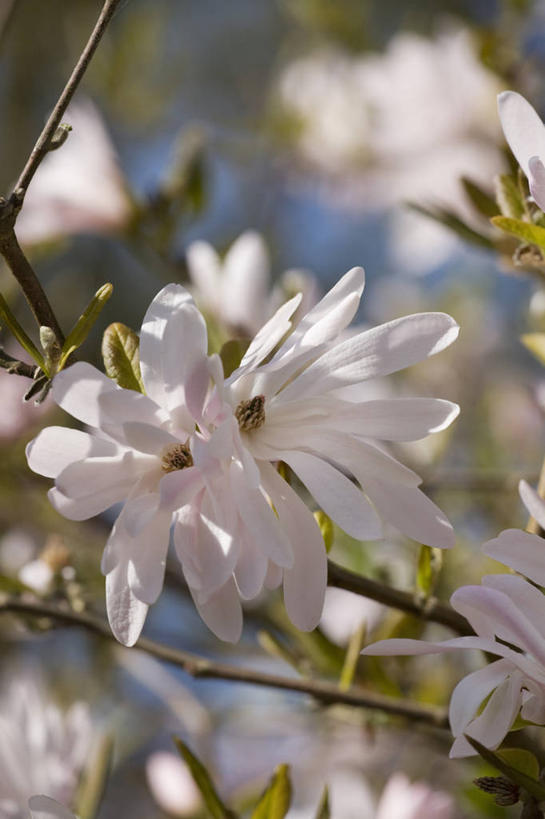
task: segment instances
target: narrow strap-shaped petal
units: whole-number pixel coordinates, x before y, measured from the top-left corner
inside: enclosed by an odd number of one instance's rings
[[[465,676],[456,686],[451,697],[449,709],[449,716],[452,732],[455,737],[464,733],[467,726],[472,719],[487,696],[504,681],[508,673],[514,669],[513,665],[507,660],[501,659]]]
[[[378,641],[367,646],[362,651],[362,655],[379,656],[405,656],[442,653],[454,651],[461,649],[476,649],[496,653],[497,646],[493,640],[474,636],[468,636],[449,639],[444,641],[432,642],[401,638],[390,639]]]
[[[42,430],[35,439],[28,444],[26,450],[26,455],[30,469],[39,474],[47,477],[56,478],[66,467],[75,462],[92,457],[114,457],[120,452],[120,448],[113,442],[85,432],[65,427],[52,426]]]
[[[545,501],[538,494],[524,479],[519,482],[519,493],[523,502],[531,516],[534,517],[541,527],[545,529]]]
[[[197,288],[196,298],[202,308],[203,304],[213,310],[218,309],[221,292],[221,261],[218,254],[211,244],[201,240],[190,243],[186,251],[186,260],[190,279]]]
[[[75,364],[57,374],[53,380],[52,391],[52,397],[57,404],[72,416],[93,427],[100,428],[102,420],[102,414],[99,400],[104,393],[120,390],[115,382],[91,365],[85,362],[76,362]]]
[[[504,91],[498,97],[498,111],[504,135],[515,157],[527,176],[530,176],[529,163],[530,157],[545,157],[545,127],[536,111],[522,95],[512,91]]]
[[[115,568],[106,575],[106,600],[108,619],[114,635],[118,641],[129,647],[135,644],[142,630],[147,615],[148,605],[138,599],[130,587],[128,579],[128,564],[129,558],[121,552]]]
[[[243,622],[242,609],[237,589],[233,578],[232,577],[204,603],[199,602],[190,586],[190,590],[197,609],[201,617],[210,630],[220,639],[229,642],[236,643],[240,638]]]
[[[543,210],[545,210],[545,166],[541,158],[535,156],[530,158],[529,163],[529,185],[531,193],[538,206]]]
[[[220,306],[221,314],[230,325],[247,329],[258,329],[265,318],[264,311],[266,305],[270,281],[269,258],[265,243],[261,235],[255,231],[249,230],[239,236],[233,243],[225,255],[221,282],[222,302]]]
[[[506,678],[493,692],[483,711],[467,728],[466,733],[488,748],[493,749],[498,747],[510,729],[521,706],[521,687],[523,680],[522,674],[514,669]]]
[[[485,554],[520,573],[540,585],[545,585],[545,540],[538,536],[515,528],[502,531],[499,536],[485,543],[482,548]]]

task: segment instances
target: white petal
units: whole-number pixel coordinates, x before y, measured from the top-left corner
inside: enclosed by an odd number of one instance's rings
[[[545,210],[545,167],[541,159],[537,157],[531,157],[529,161],[529,185],[531,193],[538,206],[543,210]]]
[[[327,559],[324,542],[319,529],[313,516],[295,492],[278,474],[270,464],[265,463],[261,465],[264,485],[273,502],[281,524],[293,546],[294,560],[292,568],[284,570],[284,600],[289,617],[296,627],[304,631],[310,631],[317,626],[322,615],[327,579]]]
[[[545,528],[545,502],[531,486],[526,481],[522,480],[519,483],[519,494],[530,515],[537,521],[542,528]]]
[[[382,537],[382,527],[380,519],[372,506],[360,490],[344,475],[325,461],[307,453],[292,452],[285,459],[301,480],[326,514],[351,536],[359,540],[374,540]]]
[[[498,96],[498,108],[500,120],[505,137],[515,157],[527,176],[529,176],[529,161],[532,156],[545,157],[545,127],[537,113],[527,100],[518,93],[511,91],[505,91]]]
[[[493,749],[498,747],[510,729],[521,706],[521,693],[522,675],[517,671],[513,671],[496,689],[492,694],[483,711],[466,729],[467,734],[478,741],[486,747]]]
[[[291,567],[294,562],[294,558],[291,539],[284,526],[280,524],[263,494],[259,490],[248,487],[242,467],[238,462],[232,462],[230,469],[231,485],[234,499],[241,517],[251,537],[253,537],[268,558],[278,565],[284,567]]]
[[[229,383],[234,383],[241,375],[254,369],[277,345],[291,327],[290,319],[295,312],[301,300],[301,293],[280,307],[272,317],[258,332],[251,343],[242,359],[240,366],[229,378]]]
[[[182,507],[191,502],[196,494],[203,487],[202,477],[199,471],[194,468],[187,468],[182,470],[178,470],[168,473],[161,478],[159,485],[162,506],[173,509]]]
[[[101,423],[106,422],[117,425],[121,425],[127,422],[137,422],[150,424],[158,427],[168,419],[168,414],[149,397],[133,390],[124,389],[101,393],[98,399],[101,417]]]
[[[282,582],[283,577],[283,573],[282,568],[273,563],[274,562],[269,561],[267,572],[265,579],[264,584],[267,589],[272,590],[278,588]]]
[[[412,441],[421,439],[430,434],[447,428],[458,415],[460,410],[459,406],[449,401],[432,398],[395,398],[389,399],[365,401],[357,404],[338,401],[331,401],[331,412],[335,427],[342,431],[360,435],[369,438],[392,441]]]
[[[32,819],[76,819],[75,815],[62,805],[55,800],[43,795],[38,795],[30,798],[28,803],[31,813]]]
[[[129,538],[124,548],[129,560],[127,576],[130,587],[135,596],[142,602],[151,605],[156,601],[162,591],[165,571],[171,521],[171,512],[159,511],[147,524],[135,538]]]
[[[236,566],[234,570],[234,576],[240,595],[243,599],[250,600],[256,597],[262,589],[267,574],[268,562],[267,558],[263,552],[255,542],[253,538],[246,533],[240,532],[238,537],[240,541],[240,551]]]
[[[263,239],[260,234],[254,231],[246,231],[231,245],[224,259],[222,278],[222,288],[223,302],[221,310],[226,321],[234,327],[251,328],[260,327],[266,301],[270,278],[268,253]]]
[[[179,439],[164,429],[148,423],[143,423],[139,421],[130,421],[122,425],[124,436],[128,446],[140,452],[160,456],[163,449],[169,445],[179,443]]]
[[[189,276],[197,290],[196,297],[200,305],[203,301],[212,311],[217,309],[220,296],[221,276],[220,278],[221,261],[216,251],[209,243],[202,241],[195,241],[190,244],[186,251],[186,257]]]
[[[535,626],[545,639],[545,595],[537,588],[519,576],[509,574],[497,574],[483,577],[481,583],[487,587],[496,589],[506,594]]]
[[[104,393],[120,390],[114,381],[110,379],[94,367],[86,362],[76,362],[75,364],[57,374],[53,379],[52,396],[55,402],[69,414],[91,426],[100,428],[102,419],[99,400]]]
[[[225,641],[235,643],[240,639],[243,621],[241,605],[234,580],[230,578],[225,585],[203,604],[198,602],[190,587],[196,607],[201,617],[210,630],[219,638]]]
[[[513,670],[513,665],[505,659],[501,659],[465,676],[456,686],[451,697],[449,709],[449,718],[453,735],[457,736],[463,734],[468,724],[473,718],[486,697],[503,682],[508,673]]]
[[[483,545],[484,553],[505,565],[519,572],[540,585],[545,585],[545,540],[537,535],[531,534],[518,529],[509,529],[502,531],[498,537],[489,541]]]
[[[413,639],[399,638],[378,641],[365,647],[362,651],[361,655],[380,656],[409,656],[413,655],[445,653],[462,649],[476,649],[496,653],[497,646],[492,639],[487,639],[475,636],[453,638],[445,641],[435,642],[422,641]]]
[[[132,487],[132,482],[125,485],[119,484],[114,490],[110,487],[95,492],[85,497],[69,498],[54,487],[48,491],[49,501],[58,512],[70,520],[81,521],[98,515],[115,504],[124,500],[129,494]]]
[[[457,338],[459,328],[453,318],[443,313],[421,313],[400,318],[361,333],[332,347],[314,362],[283,391],[283,400],[296,400],[343,387],[376,376],[384,376],[412,365],[443,350]]]
[[[119,447],[112,442],[98,437],[85,432],[65,427],[52,426],[42,430],[35,439],[28,444],[26,454],[30,469],[37,473],[47,477],[56,478],[68,465],[89,457],[104,456],[115,456],[119,451]]]
[[[149,458],[138,459],[134,457],[132,452],[123,452],[113,457],[95,457],[76,462],[67,466],[57,477],[56,486],[61,493],[73,499],[82,498],[110,489],[115,496],[119,497],[120,489],[137,482],[141,475],[149,470]]]
[[[147,615],[148,605],[140,601],[134,594],[129,585],[128,578],[128,557],[121,554],[116,567],[106,575],[106,599],[108,619],[113,632],[116,639],[124,645],[129,647],[135,644],[142,630]]]
[[[388,521],[405,535],[423,544],[440,548],[451,548],[455,543],[455,536],[451,525],[442,511],[418,488],[384,481],[366,479],[364,489],[384,520]]]

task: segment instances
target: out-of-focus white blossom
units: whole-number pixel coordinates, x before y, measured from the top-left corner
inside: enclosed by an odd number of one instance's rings
[[[189,276],[192,283],[195,300],[204,312],[210,314],[229,330],[252,335],[267,321],[283,301],[299,292],[303,292],[302,311],[309,309],[318,301],[318,286],[314,277],[304,270],[288,270],[282,275],[278,284],[271,291],[270,259],[263,237],[255,231],[243,232],[231,245],[223,259],[208,242],[198,240],[189,245],[186,253]]]
[[[25,378],[11,374],[0,368],[0,393],[1,397],[0,426],[0,443],[8,443],[18,438],[30,427],[38,423],[48,408],[46,404],[35,405],[33,401],[24,402],[23,397],[31,383]]]
[[[40,685],[26,673],[12,678],[0,700],[0,818],[5,819],[25,819],[28,815],[27,801],[35,794],[45,794],[67,806],[73,802],[81,774],[88,756],[92,739],[92,730],[88,708],[82,703],[76,703],[63,713],[56,704],[48,700]]]
[[[514,91],[504,91],[498,97],[498,109],[501,123],[505,137],[517,161],[527,177],[532,195],[541,209],[545,211],[545,126],[536,111],[524,97]]]
[[[446,793],[435,790],[425,783],[411,783],[403,773],[396,773],[390,777],[382,793],[374,819],[422,819],[429,817],[435,819],[452,819],[454,807],[452,797]]]
[[[16,232],[20,242],[27,245],[47,241],[77,233],[111,232],[123,228],[130,218],[131,208],[123,177],[119,169],[116,153],[99,111],[90,100],[81,99],[70,105],[62,121],[73,127],[65,143],[45,157],[30,185],[17,223]]]
[[[320,627],[328,638],[339,645],[346,645],[354,633],[364,621],[368,631],[372,631],[380,619],[384,611],[384,607],[378,603],[362,596],[337,588],[327,587]]]
[[[31,819],[77,819],[77,817],[63,805],[55,800],[43,795],[34,795],[29,801],[29,806]]]
[[[146,777],[151,792],[158,806],[169,815],[180,819],[197,815],[202,807],[202,797],[187,766],[178,755],[164,751],[152,753],[146,763]]]

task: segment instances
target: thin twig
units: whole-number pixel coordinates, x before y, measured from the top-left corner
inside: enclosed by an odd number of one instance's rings
[[[191,676],[197,678],[213,678],[307,694],[323,704],[342,704],[377,710],[439,728],[448,728],[447,714],[443,709],[409,702],[368,692],[358,687],[343,692],[333,683],[280,676],[221,663],[164,645],[146,638],[140,638],[135,647],[161,660],[177,666]],[[116,642],[108,624],[101,618],[43,602],[28,601],[19,597],[4,596],[0,598],[0,613],[12,612],[42,618],[50,618],[68,625],[82,627],[109,640]]]
[[[21,375],[27,378],[34,379],[38,368],[34,365],[19,360],[13,357],[0,348],[0,368],[4,369],[11,374]]]
[[[50,143],[73,96],[83,77],[113,15],[122,0],[106,0],[95,26],[86,45],[47,122],[35,145],[15,187],[15,192],[20,196],[20,191],[25,192],[39,165],[49,149]]]
[[[328,585],[344,589],[413,615],[420,618],[443,625],[462,635],[469,635],[474,633],[471,629],[466,619],[449,606],[432,597],[423,600],[414,594],[393,588],[355,573],[328,560]]]

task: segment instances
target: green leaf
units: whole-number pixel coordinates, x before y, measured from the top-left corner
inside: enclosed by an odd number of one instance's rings
[[[48,368],[46,364],[44,358],[15,317],[4,298],[0,293],[0,318],[7,326],[21,346],[25,349],[43,371],[49,376]]]
[[[529,334],[525,334],[521,336],[521,341],[526,347],[541,363],[545,365],[545,333],[533,333]]]
[[[422,594],[427,597],[432,594],[436,586],[442,566],[443,556],[442,550],[423,545],[420,548],[418,559],[416,580],[417,590]]]
[[[363,619],[358,628],[352,633],[347,648],[339,682],[339,688],[343,691],[347,691],[353,683],[361,652],[364,646],[367,633],[367,623]]]
[[[415,203],[408,203],[411,209],[443,225],[455,233],[462,239],[468,243],[489,249],[494,249],[493,242],[486,236],[478,232],[463,222],[456,214],[443,208],[427,208]]]
[[[109,283],[105,283],[97,292],[77,321],[65,340],[62,350],[62,355],[59,364],[59,370],[63,368],[68,358],[72,352],[80,347],[86,339],[89,333],[96,322],[102,310],[113,293],[113,285]]]
[[[222,346],[219,354],[222,361],[224,373],[224,377],[227,378],[238,368],[243,357],[250,343],[249,339],[234,339],[226,342]]]
[[[329,787],[325,786],[317,809],[316,818],[314,819],[330,819],[331,816],[329,802],[329,793],[328,788]]]
[[[508,765],[512,768],[526,775],[535,780],[539,780],[540,766],[538,761],[533,753],[525,749],[507,748],[498,750],[495,753]]]
[[[237,819],[236,814],[226,807],[218,795],[211,778],[208,772],[204,766],[183,741],[177,737],[173,737],[173,739],[178,751],[187,765],[200,792],[212,819]]]
[[[278,766],[267,788],[260,799],[252,814],[251,819],[284,819],[289,809],[291,802],[291,784],[289,776],[289,766],[284,764]]]
[[[525,242],[534,244],[545,250],[545,228],[517,219],[500,216],[496,216],[491,219],[492,224],[504,231],[515,236]]]
[[[493,752],[471,737],[465,734],[466,739],[479,754],[482,758],[503,774],[509,779],[523,788],[530,794],[540,801],[545,800],[545,785],[523,772],[512,766],[502,759],[498,752]]]
[[[516,180],[510,175],[499,175],[495,178],[496,200],[499,208],[503,216],[521,220],[525,213],[524,205],[519,187]]]
[[[328,515],[323,510],[319,509],[313,513],[316,521],[317,522],[325,544],[326,552],[329,553],[333,545],[334,539],[334,527],[332,522]]]
[[[467,177],[462,177],[461,181],[466,194],[478,212],[488,218],[498,214],[498,206],[495,199],[482,188]]]
[[[101,739],[87,767],[78,792],[77,801],[77,812],[80,819],[96,819],[106,787],[111,768],[113,755],[113,738],[111,734],[105,734]]]
[[[139,353],[139,339],[136,333],[122,323],[117,322],[110,325],[105,331],[102,343],[102,353],[106,374],[115,381],[121,387],[144,393],[144,388],[140,372]]]

